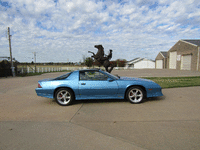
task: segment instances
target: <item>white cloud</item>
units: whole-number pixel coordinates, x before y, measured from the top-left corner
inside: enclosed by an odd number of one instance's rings
[[[89,56],[88,50],[96,52],[94,45],[97,44],[102,44],[105,48],[105,53],[108,53],[108,49],[113,49],[113,59],[123,58],[129,60],[138,57],[148,57],[154,60],[159,51],[166,51],[176,43],[179,39],[186,38],[200,38],[199,13],[200,2],[197,0],[190,1],[168,0],[153,0],[149,1],[145,0],[138,0],[135,2],[127,0],[120,3],[114,0],[103,1],[87,0],[72,0],[68,1],[64,0],[60,0],[56,3],[52,0],[2,0],[8,3],[10,7],[5,7],[0,5],[0,17],[1,21],[0,26],[0,37],[1,41],[0,46],[0,55],[9,54],[8,49],[8,41],[5,40],[5,33],[8,26],[11,28],[13,53],[18,61],[32,61],[30,57],[35,50],[38,56],[38,61],[44,62],[47,61],[67,61],[68,58],[71,61],[78,61],[82,59],[82,55]]]

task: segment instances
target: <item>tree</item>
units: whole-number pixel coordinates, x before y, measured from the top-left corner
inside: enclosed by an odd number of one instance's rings
[[[123,59],[117,59],[116,62],[117,67],[124,67],[127,61],[126,60],[126,59],[121,60]]]
[[[85,60],[85,64],[87,67],[91,67],[93,63],[93,59],[91,57],[87,57]]]

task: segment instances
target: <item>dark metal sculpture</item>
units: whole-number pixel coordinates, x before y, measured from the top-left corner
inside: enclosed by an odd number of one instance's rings
[[[109,60],[112,58],[112,51],[111,49],[109,54],[104,56],[104,49],[102,45],[95,45],[94,47],[98,49],[97,53],[96,54],[90,51],[88,51],[88,52],[93,54],[94,55],[90,57],[92,57],[100,63],[100,64],[104,66],[107,72],[111,73],[111,71],[112,71],[114,67],[113,66],[110,62]],[[110,70],[109,68],[110,66]]]

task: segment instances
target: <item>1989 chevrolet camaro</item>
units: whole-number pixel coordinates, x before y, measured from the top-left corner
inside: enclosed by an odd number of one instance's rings
[[[163,96],[161,87],[156,83],[150,80],[138,78],[122,77],[115,76],[109,73],[103,71],[99,69],[88,69],[86,70],[80,70],[74,71],[52,79],[46,79],[38,81],[38,88],[35,89],[38,96],[40,96],[55,99],[58,104],[64,106],[70,105],[74,100],[79,100],[100,99],[126,99],[135,104],[143,102],[144,98]]]

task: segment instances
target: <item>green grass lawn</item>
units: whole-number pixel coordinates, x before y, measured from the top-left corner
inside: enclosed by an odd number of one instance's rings
[[[149,79],[155,82],[161,86],[163,88],[172,88],[181,87],[185,87],[200,86],[200,76],[196,77],[147,77],[144,79]]]

